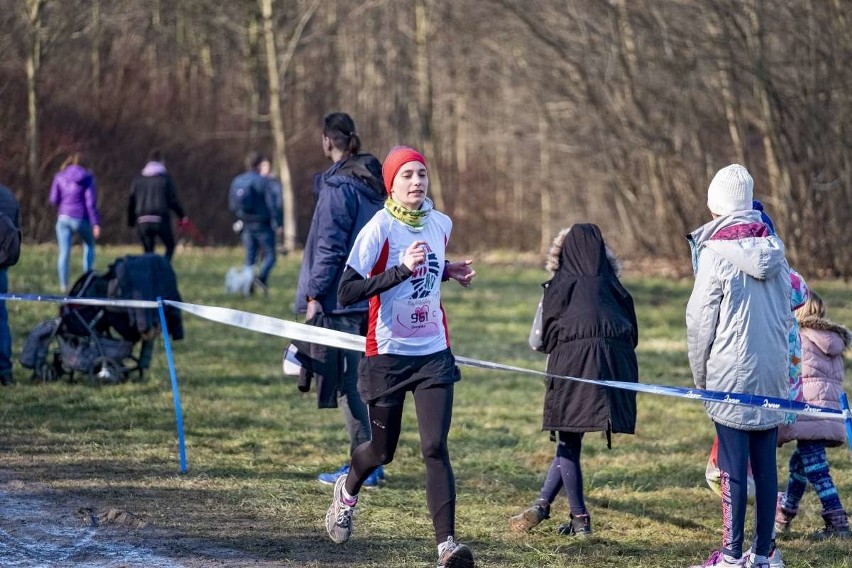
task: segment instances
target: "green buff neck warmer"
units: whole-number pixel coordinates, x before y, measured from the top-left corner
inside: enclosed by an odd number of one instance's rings
[[[388,198],[384,205],[385,210],[393,217],[404,224],[407,228],[413,232],[419,232],[423,230],[428,220],[429,214],[434,207],[430,199],[426,198],[420,210],[411,210],[398,203],[391,198]]]

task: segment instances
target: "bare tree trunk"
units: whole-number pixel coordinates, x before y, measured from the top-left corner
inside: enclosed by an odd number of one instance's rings
[[[417,76],[417,95],[418,103],[416,111],[418,115],[416,122],[419,126],[419,134],[424,151],[428,159],[438,163],[437,146],[435,140],[433,91],[430,70],[429,47],[430,22],[426,0],[417,0],[415,7],[415,30],[417,50],[416,62]],[[434,167],[429,170],[429,189],[434,206],[439,210],[444,208],[444,202],[441,181],[438,168]]]
[[[260,130],[259,125],[263,114],[261,110],[261,94],[260,90],[263,83],[263,75],[259,61],[261,56],[261,52],[257,16],[256,12],[252,12],[249,18],[246,31],[246,52],[249,84],[251,84],[249,109],[250,113],[248,124],[248,134],[250,145],[255,147],[260,137]]]
[[[754,90],[758,102],[764,150],[770,186],[776,193],[775,207],[782,222],[792,229],[793,236],[799,237],[798,216],[793,198],[791,175],[782,158],[781,137],[769,91],[771,80],[764,53],[765,49],[763,34],[763,0],[752,0],[746,4],[750,22],[748,40],[752,52],[755,76],[756,80]],[[795,258],[798,238],[787,238],[788,246]]]
[[[261,7],[267,66],[267,76],[269,88],[269,111],[272,127],[275,150],[274,164],[276,164],[281,182],[284,213],[284,224],[283,245],[287,250],[291,250],[295,247],[296,227],[295,203],[290,170],[287,160],[286,143],[281,106],[280,93],[281,83],[278,67],[278,58],[273,29],[272,0],[261,0]]]
[[[29,179],[31,194],[35,197],[38,193],[40,184],[39,149],[39,101],[38,82],[41,59],[41,28],[43,12],[46,0],[26,0],[27,17],[29,26],[29,42],[26,59],[27,93],[28,104],[27,109],[27,146],[28,150],[27,161]]]
[[[277,166],[282,188],[282,198],[284,210],[284,227],[283,244],[285,249],[294,250],[296,242],[296,220],[294,192],[291,173],[287,159],[286,141],[281,104],[282,79],[279,70],[279,59],[275,44],[273,20],[272,0],[260,0],[267,64],[270,100],[269,104],[275,149],[275,158],[274,162]],[[291,37],[286,51],[280,62],[282,70],[286,70],[294,54],[302,33],[319,4],[319,0],[316,0],[302,15]]]
[[[102,36],[101,19],[101,5],[100,0],[92,0],[92,10],[91,15],[93,32],[92,37],[91,53],[90,54],[92,70],[92,94],[95,104],[96,109],[100,114],[101,106],[101,55],[100,55]]]
[[[731,42],[730,34],[721,30],[715,15],[708,14],[704,19],[708,32],[718,45],[725,45],[727,58],[718,55],[718,77],[728,128],[735,154],[735,158],[739,164],[745,164],[745,154],[744,141],[740,131],[740,125],[744,123],[732,86],[733,81],[731,68],[735,62],[730,48]]]
[[[551,157],[550,152],[549,126],[547,117],[542,113],[539,117],[539,144],[540,158],[539,179],[538,183],[540,194],[540,250],[542,254],[546,253],[553,238],[551,226],[552,214],[552,200],[549,182]]]

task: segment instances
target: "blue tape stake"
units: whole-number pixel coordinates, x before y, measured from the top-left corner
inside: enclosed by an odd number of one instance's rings
[[[164,342],[172,385],[177,427],[179,447],[180,473],[187,474],[187,468],[184,431],[179,391],[171,344],[164,311],[164,305],[161,297],[157,297],[157,302]]]
[[[845,416],[845,423],[847,438],[847,442],[849,446],[851,453],[852,451],[852,411],[850,411],[850,407],[848,398],[845,392],[842,392],[840,398],[841,406],[844,412]]]

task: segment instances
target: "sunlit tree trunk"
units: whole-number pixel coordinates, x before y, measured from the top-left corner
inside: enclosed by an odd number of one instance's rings
[[[281,101],[281,93],[283,89],[283,80],[278,68],[285,71],[292,60],[304,29],[319,5],[320,0],[316,0],[302,14],[291,36],[285,53],[280,59],[275,44],[272,0],[260,0],[267,65],[267,77],[269,84],[269,108],[275,146],[275,162],[277,166],[282,188],[282,198],[284,209],[284,228],[283,245],[288,251],[296,247],[296,220],[294,192],[291,173],[287,159],[286,141]]]
[[[291,250],[295,247],[296,226],[295,203],[290,169],[287,160],[286,142],[281,105],[281,82],[278,66],[278,57],[274,39],[272,0],[261,0],[261,8],[267,67],[267,74],[269,89],[269,111],[275,148],[275,156],[274,163],[278,169],[282,190],[282,198],[284,210],[284,225],[283,244],[286,249]]]

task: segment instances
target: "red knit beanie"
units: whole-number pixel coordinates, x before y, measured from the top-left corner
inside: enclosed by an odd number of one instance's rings
[[[382,168],[382,173],[386,191],[390,196],[395,176],[401,167],[405,164],[412,161],[417,161],[426,166],[426,162],[424,156],[411,147],[399,145],[392,148],[385,159]]]

